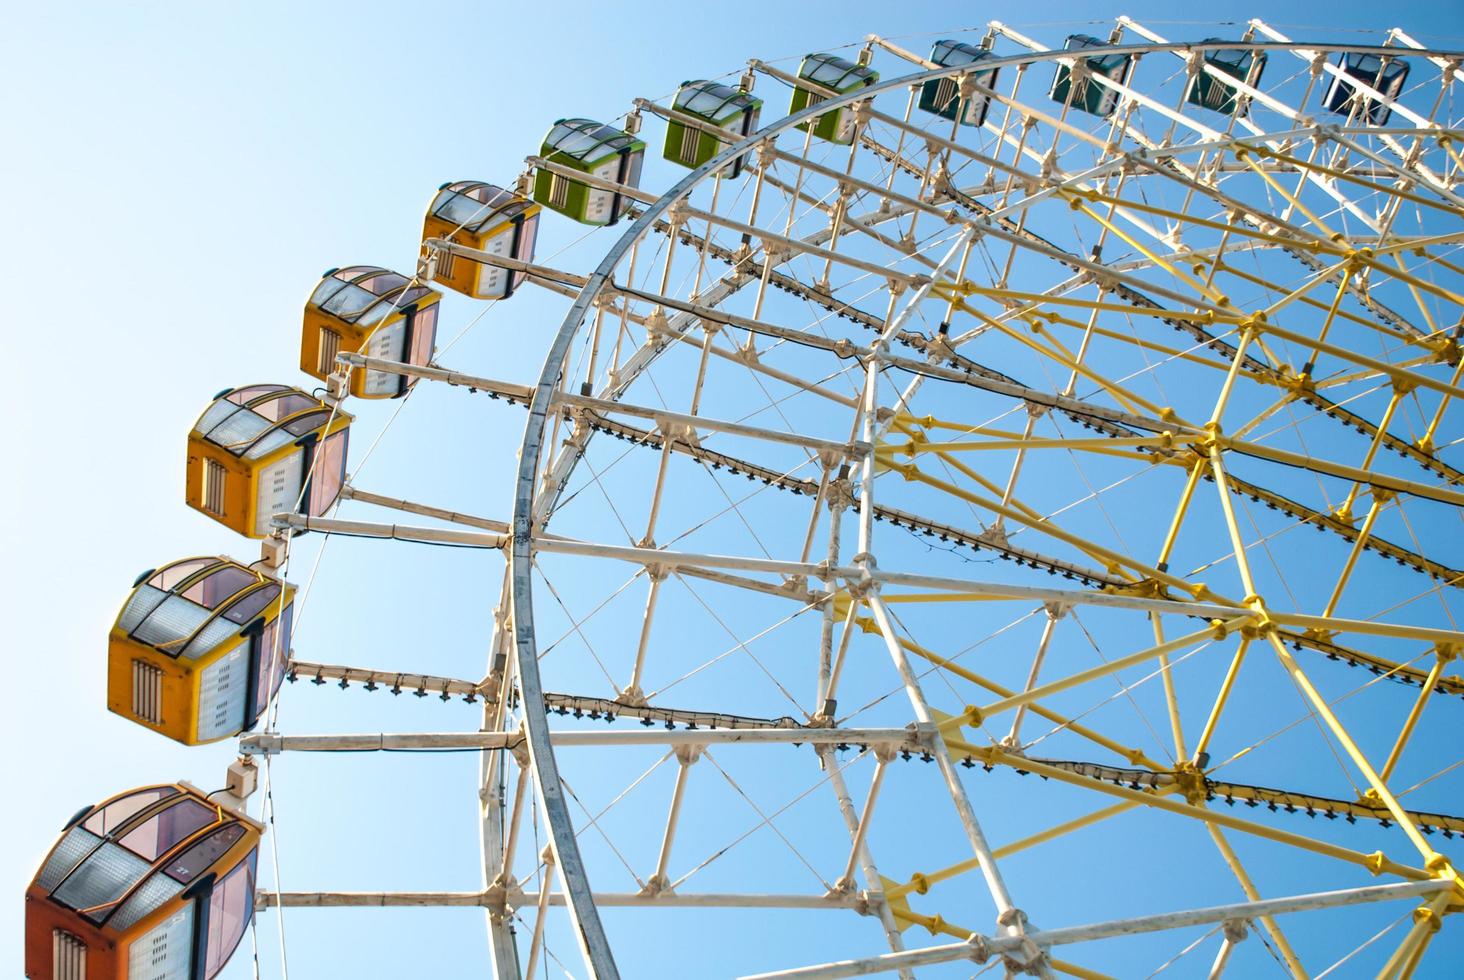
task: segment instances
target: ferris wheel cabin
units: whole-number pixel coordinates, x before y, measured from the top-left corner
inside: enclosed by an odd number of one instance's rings
[[[1194,76],[1188,89],[1186,98],[1188,103],[1229,115],[1245,115],[1247,101],[1241,98],[1237,87],[1207,72],[1201,71]],[[1267,60],[1266,52],[1247,49],[1216,49],[1205,52],[1203,62],[1252,87],[1258,86]],[[1224,40],[1210,37],[1204,43],[1212,43]]]
[[[253,727],[282,683],[288,658],[295,588],[225,557],[199,557],[178,561],[140,576],[110,632],[108,648],[108,710],[187,745],[203,744],[236,735]]]
[[[918,105],[923,110],[963,125],[979,127],[984,124],[990,105],[990,96],[978,91],[963,101],[959,95],[960,84],[956,78],[948,77],[926,81],[921,87]],[[993,57],[991,50],[952,40],[940,40],[935,43],[929,60],[942,67],[973,65]],[[978,85],[994,90],[998,73],[996,68],[972,69],[968,74]]]
[[[138,788],[74,815],[25,893],[25,976],[34,980],[210,980],[223,968],[244,935],[253,914],[256,856],[263,827],[238,812],[218,806],[185,783]]]
[[[1396,100],[1401,92],[1409,71],[1409,65],[1404,59],[1385,57],[1370,53],[1342,53],[1337,64],[1341,74],[1331,76],[1331,82],[1323,100],[1328,110],[1371,125],[1385,126],[1392,114],[1388,103],[1376,99],[1356,83],[1361,83],[1390,100]]]
[[[793,89],[789,111],[791,115],[831,97],[823,90],[830,90],[839,95],[875,85],[880,73],[866,65],[858,64],[828,53],[812,53],[805,56],[798,71],[798,78],[817,84],[820,88],[798,86]],[[838,110],[822,114],[812,122],[811,131],[814,136],[832,143],[848,145],[854,139],[855,111],[853,106],[846,106]],[[798,126],[799,130],[810,131],[810,124],[804,123]]]
[[[567,119],[557,121],[546,136],[539,154],[547,161],[598,178],[635,188],[639,186],[645,143],[629,133],[588,119]],[[540,167],[535,177],[533,198],[539,203],[584,224],[606,226],[615,224],[624,212],[627,202],[617,190],[601,189]]]
[[[424,221],[423,240],[442,239],[494,255],[529,263],[533,261],[541,205],[497,186],[479,181],[458,181],[442,184],[430,204]],[[445,252],[439,252],[434,281],[466,296],[482,299],[507,299],[526,275]]]
[[[186,475],[186,503],[246,537],[263,538],[271,534],[271,519],[275,513],[296,512],[321,517],[335,501],[345,480],[349,427],[353,417],[300,390],[282,385],[256,385],[222,391],[199,418],[189,435]]]
[[[683,82],[672,104],[676,111],[746,137],[757,129],[762,101],[743,90],[711,81],[695,80]],[[672,118],[668,123],[663,155],[665,159],[689,168],[699,167],[731,144],[715,135]],[[734,161],[726,175],[735,179],[742,171],[745,154]]]
[[[342,370],[335,357],[341,352],[358,352],[374,357],[421,366],[430,363],[434,350],[440,293],[389,270],[371,265],[329,270],[308,298],[303,318],[300,367],[306,373],[323,381]],[[398,397],[408,391],[416,378],[398,374],[355,368],[350,372],[350,394],[364,399]]]
[[[1133,64],[1132,56],[1098,50],[1109,48],[1109,43],[1088,35],[1074,34],[1065,39],[1064,50],[1072,52],[1088,52],[1078,56],[1073,67],[1058,63],[1050,95],[1053,100],[1095,115],[1106,117],[1112,114],[1118,102],[1118,93],[1113,89],[1094,81],[1092,76],[1101,76],[1119,84],[1126,84]]]

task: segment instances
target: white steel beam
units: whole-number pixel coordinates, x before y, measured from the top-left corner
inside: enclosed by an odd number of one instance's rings
[[[922,949],[748,976],[742,980],[826,980],[884,972],[903,967],[925,966],[961,960],[983,962],[990,956],[1018,952],[1025,940],[1047,947],[1265,916],[1411,898],[1432,895],[1453,888],[1452,882],[1432,880],[1382,885],[1166,913],[1094,924],[1030,932],[1024,937],[988,937],[974,934],[969,940]]]
[[[930,740],[928,734],[911,728],[773,728],[670,730],[554,730],[549,733],[554,747],[698,746],[739,744],[888,745],[924,750]],[[251,733],[240,737],[240,752],[249,755],[264,755],[290,751],[407,751],[512,749],[525,741],[521,732],[478,732],[291,735],[276,733]]]
[[[424,891],[420,892],[287,892],[277,894],[269,889],[256,892],[256,907],[325,908],[489,907],[505,904],[515,908],[539,904],[542,896],[537,892],[515,890],[506,894],[500,888],[479,892]],[[868,901],[858,896],[830,895],[717,893],[684,894],[665,892],[655,895],[628,893],[593,893],[595,903],[602,907],[725,908],[803,909],[810,910],[829,909],[866,911]],[[556,891],[547,896],[547,906],[563,907],[563,893]]]

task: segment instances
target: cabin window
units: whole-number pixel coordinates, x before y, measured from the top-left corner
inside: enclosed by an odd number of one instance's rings
[[[274,692],[278,690],[284,676],[290,652],[289,647],[294,603],[289,603],[277,618],[268,623],[259,636],[258,668],[254,679],[256,711],[262,713],[266,708]]]
[[[346,319],[353,317],[366,309],[377,301],[376,295],[353,284],[346,284],[320,306],[324,311]]]
[[[412,330],[411,349],[407,357],[407,362],[414,365],[425,366],[431,362],[434,352],[438,306],[435,303],[427,308],[418,310],[412,319]]]
[[[240,941],[249,923],[253,909],[256,853],[252,854],[222,878],[215,886],[210,899],[203,980],[211,980],[222,968]]]
[[[188,848],[165,869],[168,876],[186,885],[206,871],[230,849],[246,832],[241,824],[233,823],[211,834]]]
[[[118,841],[121,845],[148,862],[152,862],[191,835],[220,819],[219,812],[192,799],[185,799],[163,810],[126,834]]]
[[[210,609],[214,609],[223,602],[233,597],[246,588],[258,582],[258,576],[241,567],[230,565],[226,565],[192,585],[181,593],[182,597]]]
[[[142,660],[132,660],[132,713],[142,720],[154,725],[161,724],[162,684],[163,671],[159,667]]]
[[[335,501],[345,480],[348,430],[344,429],[327,438],[316,446],[312,464],[307,515],[319,516],[325,513]]]
[[[245,626],[263,611],[279,595],[279,586],[270,585],[254,591],[233,604],[222,614],[225,618],[239,626]]]
[[[104,836],[113,832],[134,815],[162,799],[176,794],[177,790],[170,786],[145,789],[113,801],[87,818],[83,825],[84,829],[93,834]]]
[[[227,474],[225,467],[215,460],[205,459],[204,465],[202,497],[204,510],[221,517],[225,515],[225,489]]]
[[[86,945],[81,939],[63,929],[53,929],[53,980],[86,980]]]

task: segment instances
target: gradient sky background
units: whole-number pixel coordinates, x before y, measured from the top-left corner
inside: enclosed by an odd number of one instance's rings
[[[259,381],[305,382],[296,369],[301,303],[323,269],[361,262],[412,270],[425,202],[443,180],[474,177],[509,184],[559,116],[616,117],[638,96],[664,97],[683,79],[733,72],[750,56],[773,60],[850,42],[867,33],[927,35],[996,18],[1058,36],[1079,17],[1129,14],[1177,38],[1217,34],[1208,22],[1177,25],[1172,17],[1211,12],[1169,3],[817,3],[659,4],[562,1],[551,6],[479,4],[15,5],[9,10],[0,91],[10,135],[0,166],[0,261],[12,310],[5,330],[11,373],[3,397],[11,433],[3,531],[7,677],[0,699],[5,745],[0,887],[11,896],[0,922],[0,964],[20,962],[21,892],[64,820],[78,808],[132,785],[183,778],[214,789],[232,755],[230,744],[187,750],[106,713],[103,689],[105,635],[137,572],[188,554],[225,553],[252,560],[255,548],[183,505],[182,468],[186,430],[215,390]],[[286,888],[477,888],[478,856],[439,843],[473,840],[473,756],[416,759],[349,757],[301,771],[293,793],[280,786]],[[322,573],[293,645],[307,659],[468,675],[480,666],[502,564],[497,555],[342,543]],[[503,517],[521,412],[425,390],[372,457],[370,488]],[[361,976],[482,976],[487,963],[480,911],[348,915],[302,912],[287,918],[295,977],[349,976],[313,930],[344,945]],[[1302,37],[1402,25],[1423,41],[1464,47],[1464,9],[1448,2],[1262,2],[1242,10]],[[307,731],[464,728],[475,724],[475,708],[289,687],[281,724]],[[504,379],[529,380],[564,304],[537,291],[498,308],[450,361]],[[351,470],[395,405],[360,406]],[[596,233],[558,261],[583,269],[621,232]],[[585,230],[556,219],[541,232],[540,257],[572,243]],[[468,318],[453,305],[438,336],[442,345]],[[224,976],[252,976],[246,943]],[[410,464],[426,453],[439,459],[431,482]],[[278,976],[278,956],[264,945],[263,975]],[[648,167],[646,187],[667,187],[667,173]]]

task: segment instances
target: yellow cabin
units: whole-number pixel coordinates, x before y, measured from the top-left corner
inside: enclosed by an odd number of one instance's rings
[[[423,240],[443,239],[481,251],[527,263],[533,260],[541,206],[495,185],[474,181],[459,181],[442,185],[429,206],[424,223]],[[434,279],[438,283],[473,298],[490,299],[508,298],[522,281],[524,274],[447,253],[439,253]]]
[[[257,385],[221,391],[189,433],[186,475],[186,503],[248,538],[263,538],[270,535],[273,514],[298,512],[311,516],[323,516],[336,500],[345,479],[350,416],[301,390],[282,385]]]
[[[300,368],[306,373],[323,381],[344,369],[335,359],[340,352],[359,352],[367,356],[422,366],[432,362],[441,293],[388,270],[371,265],[328,270],[307,301],[303,318]],[[416,378],[399,374],[355,368],[350,373],[349,393],[359,398],[391,398],[405,394]]]
[[[280,686],[288,658],[295,587],[224,557],[200,557],[178,561],[140,576],[108,636],[108,710],[182,743],[196,745],[230,737],[254,727]]]
[[[24,975],[33,980],[210,980],[222,970],[248,929],[253,914],[258,846],[263,827],[240,812],[219,806],[185,782],[137,789],[80,811],[70,820],[25,893]]]

